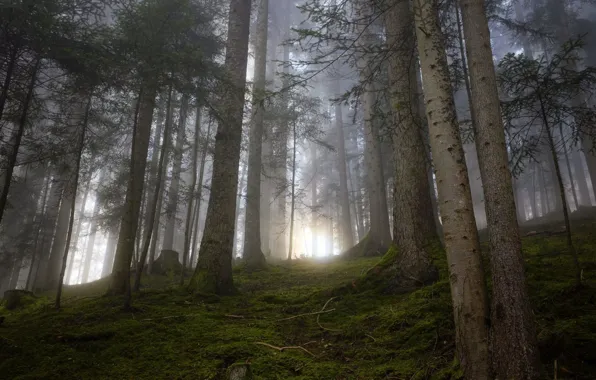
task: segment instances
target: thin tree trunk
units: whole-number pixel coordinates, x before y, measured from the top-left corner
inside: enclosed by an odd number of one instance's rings
[[[36,265],[39,265],[37,261],[39,254],[39,250],[38,248],[40,243],[39,239],[44,227],[45,222],[47,218],[47,213],[46,215],[47,208],[49,191],[50,187],[50,182],[51,176],[47,174],[44,185],[42,199],[42,203],[38,215],[40,218],[38,225],[36,229],[36,234],[34,239],[34,243],[32,257],[26,283],[25,289],[32,290],[34,276]],[[43,242],[43,235],[41,241]]]
[[[95,243],[98,227],[97,223],[97,219],[99,216],[100,207],[100,203],[96,197],[94,208],[91,221],[90,232],[87,243],[85,258],[84,267],[82,275],[82,283],[86,283],[89,282],[89,275],[94,251]],[[105,168],[101,170],[98,182],[99,187],[104,184],[107,173],[107,170]]]
[[[39,58],[35,58],[35,62],[32,70],[31,77],[28,87],[17,129],[11,141],[13,146],[9,156],[4,177],[4,182],[0,196],[0,223],[1,223],[6,206],[13,173],[15,168],[23,134],[27,124],[30,105],[33,98],[36,83],[41,59]]]
[[[102,278],[109,276],[111,273],[112,268],[118,239],[117,232],[120,228],[117,226],[109,229],[106,248],[104,255],[104,260],[102,272]]]
[[[317,232],[318,212],[317,208],[318,204],[317,191],[317,152],[316,145],[313,141],[311,144],[311,168],[312,172],[311,193],[311,256],[314,257],[317,251]]]
[[[296,120],[293,123],[293,141],[292,164],[291,189],[291,201],[290,220],[289,243],[288,260],[292,260],[294,236],[294,227],[295,205],[295,190],[296,168],[296,152],[297,148],[296,146],[297,142],[296,129]]]
[[[579,190],[575,185],[574,176],[571,166],[570,159],[567,148],[567,142],[564,135],[562,125],[563,124],[559,123],[559,131],[561,138],[561,142],[563,149],[566,166],[569,175],[569,179],[571,190],[572,195],[576,209],[579,209],[579,202],[578,198],[580,197]]]
[[[189,194],[190,194],[187,207],[187,213],[185,223],[184,245],[180,285],[184,285],[184,280],[186,272],[187,260],[189,255],[193,222],[192,216],[193,212],[193,203],[196,196],[195,191],[197,179],[199,138],[201,127],[201,108],[197,102],[194,138],[194,142],[192,146],[192,174],[191,185]]]
[[[472,111],[475,117],[476,127],[476,143],[486,206],[493,287],[492,288],[491,326],[490,345],[493,371],[499,379],[537,379],[541,377],[539,354],[536,340],[535,325],[527,291],[520,237],[516,216],[504,129],[502,122],[487,18],[484,0],[460,0],[469,69],[472,98]]]
[[[167,218],[162,245],[162,250],[176,250],[175,242],[176,232],[176,217],[178,212],[179,200],[179,193],[182,165],[184,138],[189,105],[189,95],[183,94],[181,103],[179,124],[177,129],[176,146],[174,149],[174,154],[172,172],[172,177],[168,194],[169,198],[166,208],[166,218]]]
[[[581,205],[591,206],[591,202],[589,189],[588,189],[586,177],[581,156],[582,154],[581,150],[575,150],[572,154],[573,167],[575,174],[575,178],[578,183],[579,197],[579,201]]]
[[[72,236],[75,211],[75,201],[70,206],[70,213],[68,227],[68,231],[65,244],[58,284],[55,303],[55,308],[60,310],[63,282],[66,269],[70,243]],[[74,170],[74,178],[72,182],[73,190],[72,199],[76,199],[80,169],[81,160],[83,152],[87,127],[92,100],[92,94],[89,94],[87,104],[85,111],[83,124],[80,133],[76,163]]]
[[[155,190],[151,199],[151,204],[148,209],[148,223],[146,227],[146,232],[139,261],[137,263],[134,286],[133,290],[137,293],[140,289],[141,279],[147,257],[152,239],[156,242],[157,238],[155,227],[155,222],[159,223],[159,218],[160,208],[158,208],[159,200],[162,190],[163,177],[165,173],[166,165],[165,165],[168,147],[170,143],[171,135],[171,112],[172,86],[170,85],[168,92],[166,118],[164,130],[164,139],[160,151],[157,169],[157,175],[155,183]]]
[[[264,112],[267,48],[269,0],[260,0],[258,9],[255,44],[256,46],[255,53],[254,86],[252,102],[252,113],[250,129],[250,139],[249,143],[246,205],[243,259],[248,270],[263,269],[266,265],[265,257],[262,251],[261,236],[261,227],[260,202],[268,200],[262,199],[261,190],[262,155],[264,124]]]
[[[130,270],[139,219],[140,204],[142,196],[147,158],[156,93],[156,86],[152,79],[145,79],[144,84],[139,93],[133,126],[133,134],[130,165],[124,211],[120,223],[120,229],[108,293],[118,295],[126,295],[124,307],[130,307]]]
[[[563,212],[566,230],[567,244],[570,253],[571,253],[575,269],[575,276],[576,286],[581,286],[581,269],[576,250],[573,243],[572,234],[570,223],[568,207],[561,170],[559,164],[558,157],[554,140],[550,127],[548,118],[543,101],[542,100],[539,94],[539,100],[541,108],[541,113],[549,144],[552,157],[554,164],[555,173],[557,180],[557,184],[559,188],[559,193],[561,197],[561,203],[563,208]]]
[[[221,97],[222,105],[219,114],[222,119],[219,123],[215,141],[211,193],[206,217],[205,228],[200,250],[198,263],[189,288],[194,291],[221,294],[235,293],[232,272],[232,252],[234,236],[236,197],[240,156],[246,75],[251,4],[251,0],[231,0],[230,5],[225,65],[229,82],[222,87],[224,91]]]
[[[340,182],[339,183],[339,193],[341,213],[340,221],[342,241],[340,247],[341,250],[346,250],[353,246],[354,242],[353,230],[351,225],[350,206],[348,189],[347,176],[344,128],[342,110],[341,104],[335,104],[335,124],[337,135],[337,149],[338,153],[337,162]],[[339,92],[339,80],[336,84],[336,92]]]
[[[78,214],[79,214],[77,225],[74,236],[74,252],[69,258],[67,270],[66,279],[67,283],[70,283],[72,279],[72,272],[74,265],[75,258],[79,239],[84,219],[85,210],[85,206],[87,202],[91,179],[90,175],[85,186],[84,194],[83,196]]]
[[[239,223],[241,212],[241,207],[240,207],[246,179],[247,176],[248,164],[243,164],[242,158],[240,162],[241,169],[238,186],[237,193],[237,197],[235,214],[236,216],[234,237],[233,248],[233,257],[237,257],[236,256],[238,252],[239,234],[240,230],[239,227]]]
[[[199,220],[202,200],[203,190],[203,182],[207,152],[208,151],[212,122],[210,121],[208,125],[206,134],[202,149],[201,157],[201,161],[198,182],[199,186],[197,194],[197,200],[195,218],[195,225],[194,230],[195,230],[190,262],[192,267],[195,262],[195,255],[198,244],[199,226]]]
[[[13,45],[10,55],[8,59],[8,64],[6,69],[6,73],[0,95],[0,120],[2,120],[3,113],[5,108],[6,101],[8,98],[8,93],[14,72],[18,54],[19,49]],[[37,76],[35,72],[34,77]]]

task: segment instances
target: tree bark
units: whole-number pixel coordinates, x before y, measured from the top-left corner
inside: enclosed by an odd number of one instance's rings
[[[179,124],[177,129],[176,146],[174,150],[172,173],[172,177],[168,194],[169,198],[166,208],[166,227],[164,231],[162,246],[162,250],[176,250],[175,242],[176,228],[176,218],[178,210],[180,179],[182,167],[183,148],[185,137],[185,132],[189,103],[189,95],[183,94],[181,103]]]
[[[266,265],[265,257],[262,251],[260,203],[268,200],[262,199],[261,190],[262,155],[264,124],[264,112],[267,48],[269,0],[260,0],[258,9],[255,44],[255,54],[254,85],[252,101],[252,114],[250,128],[250,135],[248,161],[247,188],[246,203],[245,226],[243,259],[248,270],[263,269]]]
[[[469,379],[489,379],[488,327],[486,322],[489,316],[488,301],[480,252],[480,248],[469,181],[456,113],[446,53],[445,43],[439,20],[439,6],[437,0],[414,0],[414,9],[416,32],[422,72],[431,148],[433,154],[439,193],[439,198],[448,263],[456,332],[456,343],[459,361],[464,371],[464,376]]]
[[[189,286],[190,290],[221,294],[230,294],[235,292],[232,274],[232,253],[234,234],[236,199],[240,154],[248,48],[248,40],[250,20],[251,0],[231,0],[229,14],[227,47],[224,66],[227,72],[228,79],[221,98],[220,119],[216,136],[210,197],[202,242],[199,254],[198,264]]]
[[[68,229],[60,271],[55,302],[55,308],[60,310],[63,284],[65,275],[68,257],[73,230],[73,226],[75,213],[75,203],[74,201],[70,204]],[[89,92],[87,103],[85,110],[83,123],[81,127],[80,136],[76,160],[75,159],[74,177],[72,181],[72,200],[76,199],[82,155],[83,155],[86,133],[92,100],[92,94]]]
[[[91,179],[90,175],[85,186],[82,199],[79,199],[81,204],[79,209],[78,216],[77,226],[75,230],[74,237],[74,254],[70,255],[67,269],[66,280],[69,284],[72,279],[72,272],[74,265],[74,260],[76,255],[77,247],[78,240],[79,240],[83,222],[85,218],[85,205],[86,205],[90,187]],[[78,281],[78,275],[76,279]]]
[[[171,113],[172,87],[170,84],[166,107],[167,107],[163,143],[160,150],[159,159],[156,170],[155,190],[151,198],[151,203],[147,210],[148,218],[148,223],[146,226],[146,234],[143,243],[142,249],[135,274],[134,291],[139,292],[141,279],[151,242],[155,242],[157,238],[157,232],[154,224],[159,223],[159,214],[161,210],[159,198],[160,199],[162,192],[163,177],[167,166],[166,162],[166,158],[171,137]],[[157,155],[156,150],[153,154]]]
[[[340,221],[341,229],[342,243],[340,247],[341,250],[345,250],[351,247],[354,243],[354,239],[350,211],[350,207],[347,174],[347,167],[345,145],[344,127],[343,122],[342,107],[339,103],[335,105],[335,124],[337,136],[337,149],[338,153],[337,162],[340,182],[339,183],[339,193],[341,213]],[[337,79],[336,88],[336,92],[339,92],[339,82]],[[338,97],[341,94],[337,93]]]
[[[197,179],[198,160],[199,138],[201,127],[201,108],[197,100],[194,137],[194,141],[192,145],[192,166],[191,185],[189,193],[189,197],[187,207],[187,212],[185,222],[184,247],[182,254],[183,257],[181,275],[180,286],[184,285],[184,280],[186,272],[187,260],[189,256],[193,223],[193,215],[194,201],[196,197],[195,191]]]
[[[432,264],[429,248],[435,246],[438,241],[427,173],[426,151],[422,135],[422,125],[416,117],[419,111],[417,100],[417,79],[412,57],[415,52],[415,42],[413,17],[409,2],[398,1],[388,13],[387,24],[387,36],[389,45],[398,49],[389,62],[389,76],[393,108],[392,113],[394,131],[392,135],[395,167],[393,196],[394,201],[393,210],[394,219],[393,230],[393,239],[398,249],[399,253],[394,264],[398,271],[398,281],[407,286],[417,286],[434,281],[437,277],[437,270]]]
[[[139,93],[136,114],[138,114],[133,123],[133,139],[131,153],[131,158],[124,210],[120,224],[120,229],[108,293],[118,295],[128,294],[130,290],[130,270],[139,219],[139,214],[144,182],[153,113],[157,89],[152,77],[151,80],[145,79],[142,88]]]
[[[16,165],[19,151],[23,134],[28,121],[29,111],[34,92],[41,60],[40,58],[35,58],[35,62],[31,74],[31,78],[27,90],[20,116],[18,126],[13,138],[11,138],[12,146],[12,150],[9,155],[5,173],[4,176],[4,182],[0,196],[0,224],[2,220],[6,206],[14,169]]]
[[[484,0],[460,0],[472,94],[472,111],[475,115],[476,127],[476,143],[486,206],[493,287],[490,344],[493,369],[499,379],[537,379],[541,376],[539,354],[537,346],[534,319],[530,306],[526,283],[519,231],[516,217],[504,130],[502,122],[487,18]]]

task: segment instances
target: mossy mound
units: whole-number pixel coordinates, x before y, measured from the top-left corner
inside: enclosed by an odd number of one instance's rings
[[[134,311],[123,311],[121,298],[100,296],[105,290],[100,282],[67,289],[63,310],[55,312],[49,299],[16,311],[0,310],[6,318],[0,330],[0,372],[3,377],[17,379],[227,379],[235,368],[248,368],[253,379],[461,379],[462,375],[455,358],[454,330],[445,255],[438,255],[433,258],[439,271],[439,281],[409,293],[390,296],[376,287],[358,288],[358,281],[380,263],[378,258],[326,261],[300,260],[282,265],[271,265],[268,271],[248,273],[241,268],[235,268],[235,283],[242,294],[222,298],[201,294],[191,294],[175,285],[179,279],[165,276],[147,277],[147,289],[133,297]],[[573,287],[573,266],[565,251],[564,237],[559,235],[528,238],[524,243],[531,296],[536,316],[544,363],[552,378],[555,359],[558,364],[559,378],[592,379],[596,368],[596,239],[592,225],[577,228],[576,240],[584,270],[584,288]],[[88,298],[75,298],[78,289]]]

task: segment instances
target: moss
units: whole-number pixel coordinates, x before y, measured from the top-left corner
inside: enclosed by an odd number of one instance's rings
[[[0,372],[4,377],[14,379],[71,379],[123,378],[226,379],[231,367],[248,364],[254,379],[462,379],[462,374],[455,357],[454,330],[445,255],[438,249],[431,250],[433,261],[439,271],[438,282],[407,293],[392,295],[381,292],[377,287],[353,288],[373,268],[389,265],[397,251],[393,247],[384,258],[366,258],[354,260],[302,260],[270,266],[268,271],[247,273],[238,267],[233,274],[241,295],[222,297],[180,289],[166,276],[148,276],[143,292],[133,295],[134,312],[123,312],[121,298],[97,296],[105,292],[106,281],[67,288],[63,310],[54,311],[49,298],[39,297],[36,302],[14,311],[0,310],[6,320],[0,328]],[[553,235],[524,239],[524,249],[531,296],[545,367],[552,370],[553,359],[579,379],[592,378],[596,369],[596,274],[592,268],[596,268],[596,241],[591,224],[577,230],[576,241],[581,253],[585,284],[581,289],[573,286],[572,266],[565,254],[564,236]],[[266,343],[277,347],[302,346],[311,353],[298,349],[277,350],[257,343]],[[327,314],[298,316],[320,311],[327,302]]]

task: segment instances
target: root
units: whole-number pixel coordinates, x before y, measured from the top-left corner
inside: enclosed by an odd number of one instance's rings
[[[254,344],[259,345],[265,346],[276,350],[280,352],[282,352],[285,350],[294,349],[301,350],[305,352],[314,357],[317,357],[314,354],[302,346],[291,346],[279,347],[263,342],[254,342]],[[313,343],[314,342],[310,342],[306,344]]]

